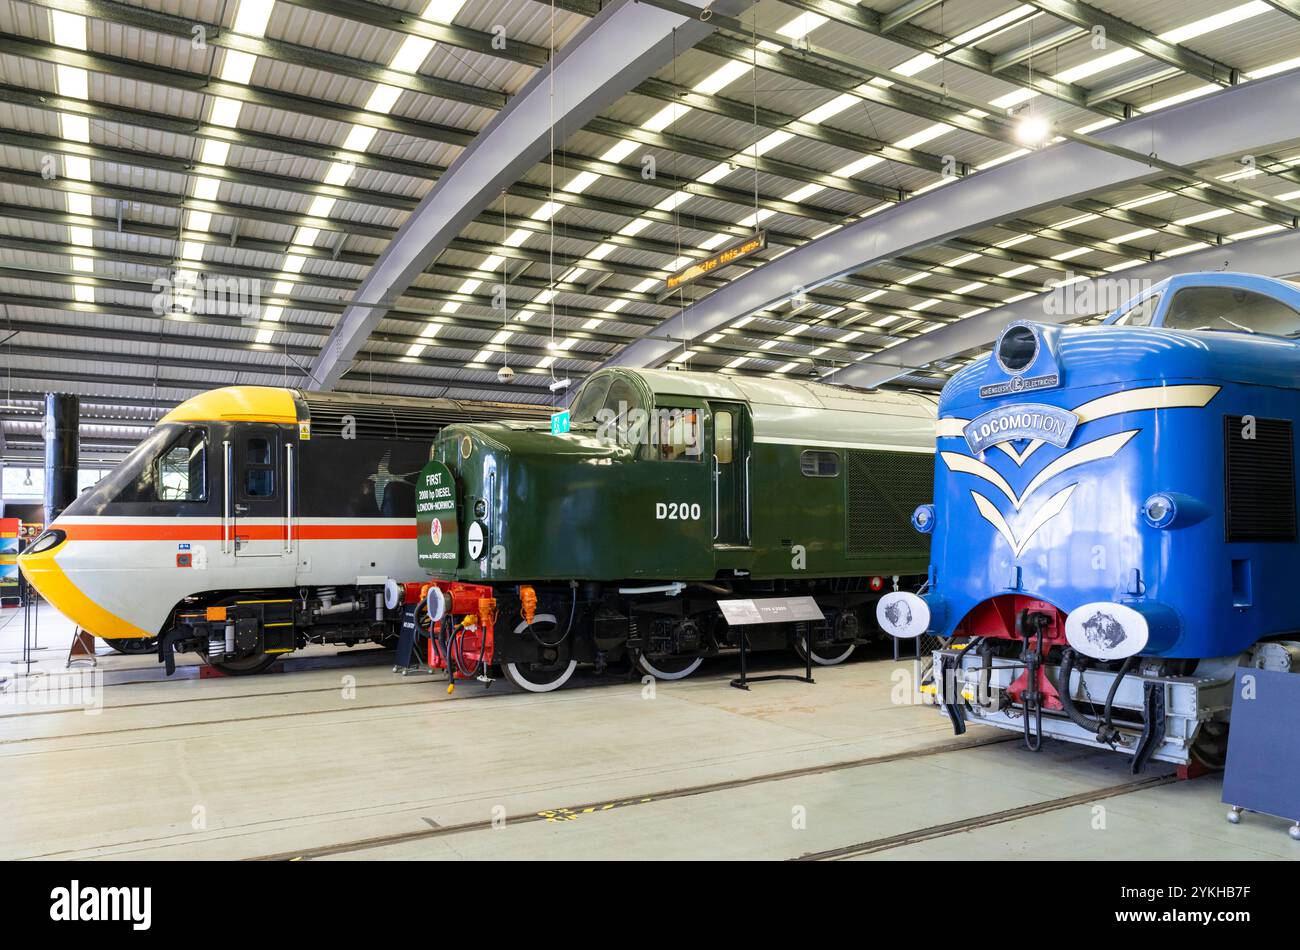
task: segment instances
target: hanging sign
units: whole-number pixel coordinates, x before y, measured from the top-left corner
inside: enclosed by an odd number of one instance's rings
[[[709,274],[718,268],[723,267],[766,248],[766,231],[761,231],[756,234],[724,248],[704,259],[695,261],[683,269],[669,276],[665,282],[665,289],[672,290],[683,286]]]

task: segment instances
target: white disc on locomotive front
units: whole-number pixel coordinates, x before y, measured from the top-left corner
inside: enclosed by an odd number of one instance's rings
[[[925,633],[930,626],[931,614],[929,606],[921,597],[907,591],[894,591],[884,595],[877,603],[876,612],[878,623],[886,633],[899,638],[915,638]]]
[[[431,621],[436,622],[441,621],[446,614],[447,608],[447,598],[443,591],[436,586],[431,586],[427,594],[426,607]]]
[[[467,532],[467,550],[470,560],[477,560],[482,556],[485,545],[485,533],[481,524],[476,521],[471,524]]]
[[[1133,608],[1113,602],[1093,602],[1076,607],[1066,618],[1066,639],[1073,648],[1084,655],[1101,660],[1117,660],[1136,655],[1146,647],[1149,639],[1149,627],[1146,618]]]

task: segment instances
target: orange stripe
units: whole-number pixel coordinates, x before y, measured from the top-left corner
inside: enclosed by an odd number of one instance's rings
[[[417,535],[416,526],[412,524],[406,525],[299,525],[295,532],[297,538],[314,540],[355,539],[415,539]]]
[[[189,525],[182,524],[166,525],[74,524],[63,527],[69,540],[90,541],[172,541],[221,540],[221,526],[211,524]],[[355,540],[416,539],[417,533],[415,525],[369,525],[364,523],[343,525],[299,525],[293,534],[297,538],[312,540]],[[239,525],[234,530],[239,537],[257,540],[283,540],[285,536],[284,524],[270,525]]]
[[[60,525],[70,540],[118,541],[205,540],[221,540],[221,525],[179,523],[171,525],[78,524]]]

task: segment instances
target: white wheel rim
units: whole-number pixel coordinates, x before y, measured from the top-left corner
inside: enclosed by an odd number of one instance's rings
[[[543,693],[552,691],[562,686],[569,680],[576,668],[577,660],[571,660],[562,675],[550,682],[542,684],[535,683],[527,679],[516,663],[511,662],[504,665],[504,669],[507,677],[513,684],[526,691],[537,693]]]
[[[678,672],[665,672],[658,669],[646,657],[642,656],[638,660],[638,665],[642,671],[659,680],[673,681],[682,679],[694,672],[702,663],[703,657],[698,657],[684,669]]]
[[[812,661],[816,664],[822,666],[830,666],[837,665],[843,662],[853,653],[856,648],[856,644],[849,643],[844,652],[838,656],[834,657],[823,657],[814,651],[810,651],[806,641],[803,641],[804,652],[811,652]]]

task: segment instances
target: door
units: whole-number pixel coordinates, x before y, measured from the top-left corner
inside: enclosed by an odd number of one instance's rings
[[[710,401],[714,504],[714,543],[718,546],[744,546],[749,544],[749,454],[746,410],[743,404]]]
[[[239,427],[235,429],[232,526],[236,557],[258,557],[283,556],[291,552],[288,526],[288,479],[284,464],[281,433],[273,427]]]

